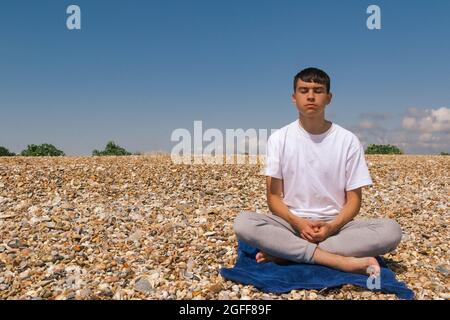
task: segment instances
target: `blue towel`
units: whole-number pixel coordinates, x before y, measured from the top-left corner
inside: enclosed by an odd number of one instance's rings
[[[236,264],[233,268],[221,268],[219,271],[223,278],[247,285],[252,285],[265,292],[276,293],[285,293],[297,289],[312,289],[335,288],[347,284],[355,285],[372,291],[396,294],[399,299],[413,299],[414,293],[404,283],[400,282],[395,278],[395,274],[388,267],[381,257],[376,257],[381,267],[381,277],[378,285],[371,279],[373,289],[369,289],[367,285],[368,276],[359,274],[344,272],[331,268],[319,265],[294,263],[295,262],[280,265],[273,262],[261,263],[256,263],[255,256],[258,250],[249,245],[239,239],[238,244],[238,256]]]

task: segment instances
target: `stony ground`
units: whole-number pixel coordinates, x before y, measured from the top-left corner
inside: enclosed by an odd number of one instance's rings
[[[120,157],[0,158],[0,299],[302,299],[397,299],[394,295],[368,292],[350,285],[334,290],[297,290],[283,295],[265,294],[250,286],[242,286],[222,279],[218,272],[220,266],[231,267],[236,259],[236,240],[232,228],[233,219],[240,210],[268,211],[265,201],[265,182],[260,165],[175,165],[167,155]],[[403,241],[395,252],[384,256],[398,277],[414,290],[417,299],[450,299],[449,205],[449,185],[450,157],[438,156],[385,155],[380,156],[366,155],[374,185],[364,188],[360,217],[389,217],[398,220],[404,231]]]

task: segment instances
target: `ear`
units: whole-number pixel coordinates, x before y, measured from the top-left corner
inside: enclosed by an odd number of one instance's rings
[[[332,95],[331,91],[328,95],[329,96],[328,99],[328,103],[326,104],[330,104],[332,100],[333,95]]]
[[[292,99],[292,101],[295,105],[296,103],[295,93],[293,93],[291,97]]]

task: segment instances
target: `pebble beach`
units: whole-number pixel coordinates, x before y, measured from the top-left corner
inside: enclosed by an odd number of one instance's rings
[[[218,272],[221,267],[232,267],[236,260],[237,241],[232,228],[234,219],[239,212],[245,210],[268,212],[265,194],[265,177],[261,174],[262,164],[187,165],[173,163],[168,154],[118,157],[0,157],[0,299],[158,299],[194,299],[293,300],[308,299],[397,300],[395,295],[372,292],[350,285],[326,290],[295,290],[285,294],[270,294],[223,279]],[[365,155],[374,185],[363,188],[363,201],[358,219],[384,217],[395,219],[401,225],[403,232],[402,242],[396,250],[383,257],[402,282],[415,292],[415,299],[450,299],[450,274],[449,189],[450,157],[434,155]]]

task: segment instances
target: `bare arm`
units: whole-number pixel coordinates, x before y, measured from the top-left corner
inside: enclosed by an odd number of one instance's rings
[[[362,187],[352,190],[346,192],[346,202],[341,211],[332,222],[330,222],[333,231],[336,232],[355,217],[359,212],[361,204],[362,196]]]
[[[301,237],[306,240],[313,241],[313,230],[310,223],[305,219],[299,217],[290,212],[290,211],[282,199],[283,189],[283,180],[266,176],[267,192],[267,200],[268,206],[271,212],[276,215],[280,217],[292,225],[293,228],[298,231]]]
[[[266,176],[267,194],[267,200],[268,206],[271,212],[276,215],[282,218],[288,222],[292,225],[293,218],[297,217],[293,214],[292,214],[282,199],[283,187],[283,180],[272,177]]]

